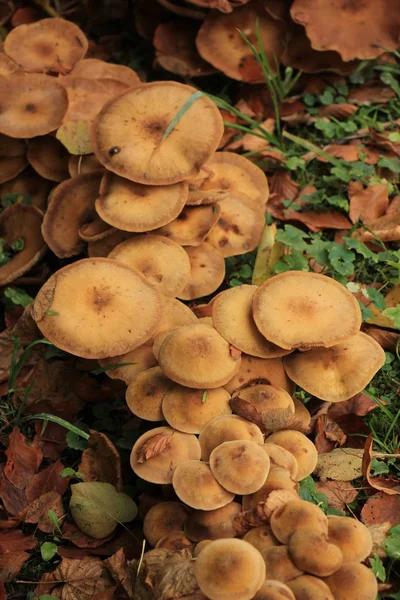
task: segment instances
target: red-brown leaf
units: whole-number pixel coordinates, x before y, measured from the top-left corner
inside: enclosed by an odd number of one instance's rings
[[[342,481],[328,481],[324,482],[317,482],[316,487],[317,491],[326,495],[328,499],[328,506],[335,508],[343,512],[347,504],[351,503],[357,497],[358,493],[351,484],[350,482]]]
[[[352,222],[356,224],[359,220],[367,223],[371,222],[385,214],[389,204],[388,188],[387,184],[376,184],[364,189],[362,184],[357,181],[355,182],[350,182],[348,190],[350,205],[349,215]]]
[[[7,461],[4,469],[3,474],[17,489],[25,489],[28,482],[37,471],[42,461],[43,455],[40,449],[26,438],[22,434],[18,428],[14,428],[9,437],[9,446],[5,453],[7,456]]]
[[[157,434],[145,442],[138,451],[137,455],[139,464],[143,462],[159,455],[168,447],[172,440],[173,434],[172,432],[167,434],[163,433],[164,434]]]
[[[60,521],[64,514],[64,510],[61,495],[54,491],[50,491],[42,495],[32,503],[21,513],[20,518],[26,523],[37,523],[40,530],[47,533],[51,533],[54,529],[54,525],[48,515],[50,510],[56,514]]]
[[[231,408],[233,413],[241,417],[246,420],[256,424],[260,429],[264,434],[266,430],[260,414],[257,410],[251,403],[244,399],[239,396],[234,396],[229,402]]]
[[[122,480],[120,456],[119,453],[108,437],[104,434],[96,431],[91,431],[89,441],[91,447],[83,451],[81,462],[77,469],[85,475],[85,482],[97,481],[98,482],[105,482],[115,486],[118,491],[122,491],[123,487]]]
[[[67,490],[69,483],[69,477],[62,478],[61,476],[64,466],[60,460],[58,460],[47,467],[32,477],[26,488],[26,494],[28,502],[31,503],[39,497],[44,494],[51,491],[56,491],[62,496]]]
[[[372,455],[373,447],[373,438],[371,433],[365,443],[362,464],[363,475],[365,476],[369,484],[372,487],[389,495],[400,495],[400,481],[392,477],[375,476],[375,477],[371,476],[371,465],[373,454]]]
[[[2,500],[5,508],[9,515],[15,516],[29,504],[26,498],[25,490],[16,488],[6,477],[2,474],[0,478],[0,497]]]
[[[36,543],[32,536],[25,536],[21,530],[14,530],[0,533],[0,581],[6,582],[12,580],[19,572],[23,564],[30,556],[26,551],[35,547]]]
[[[361,511],[361,517],[363,522],[368,525],[374,525],[389,522],[392,528],[400,523],[400,495],[392,496],[388,495],[380,491],[369,498],[364,505]]]
[[[64,538],[69,540],[75,545],[80,548],[96,548],[102,545],[113,537],[114,532],[105,538],[97,539],[87,536],[78,529],[74,523],[65,523],[62,528],[63,536]]]

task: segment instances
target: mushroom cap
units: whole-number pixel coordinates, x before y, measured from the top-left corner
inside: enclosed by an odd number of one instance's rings
[[[294,415],[294,404],[290,395],[283,389],[268,385],[259,384],[242,389],[234,394],[233,397],[238,397],[254,407],[259,415],[266,430],[271,431],[285,429],[291,421]]]
[[[218,109],[212,101],[204,96],[195,101],[180,119],[179,123],[164,140],[163,136],[180,109],[186,104],[196,91],[193,87],[171,81],[161,81],[147,84],[142,84],[130,89],[108,102],[101,110],[92,127],[92,144],[97,158],[107,169],[130,180],[149,185],[166,185],[183,181],[198,172],[203,164],[213,155],[223,134],[223,121]]]
[[[5,54],[1,52],[0,57],[0,76],[7,76],[12,74],[20,70],[17,64],[10,58]]]
[[[128,386],[126,393],[126,402],[132,413],[142,419],[149,421],[163,421],[162,403],[165,396],[174,384],[174,383],[163,374],[158,366],[156,366],[138,374],[132,382]],[[168,422],[169,425],[174,425],[172,424]]]
[[[150,338],[162,313],[162,298],[158,291],[148,283],[140,273],[110,259],[96,258],[80,260],[64,267],[52,275],[38,292],[34,303],[33,316],[42,334],[59,348],[77,356],[85,358],[104,358],[125,353],[141,345]],[[135,315],[134,322],[130,321],[131,314]]]
[[[181,327],[171,331],[161,345],[158,356],[160,366],[165,375],[177,383],[189,387],[197,389],[204,389],[222,387],[240,368],[240,354],[237,358],[232,354],[230,346],[218,333],[212,326],[201,324],[194,324]]]
[[[103,167],[98,161],[94,154],[89,154],[85,155],[72,155],[69,157],[68,166],[70,177],[74,177],[80,174],[92,173],[101,170]]]
[[[191,513],[191,517],[186,521],[184,530],[188,538],[194,542],[198,542],[206,540],[214,540],[224,538],[231,538],[236,536],[236,532],[233,525],[233,518],[243,510],[239,502],[231,502],[220,508],[208,511],[200,510],[196,510]]]
[[[135,380],[137,376],[143,372],[156,366],[157,362],[152,351],[152,345],[151,340],[131,351],[124,354],[99,360],[100,366],[103,367],[108,367],[106,373],[107,376],[112,379],[119,379],[123,381],[128,385]]]
[[[192,310],[186,305],[175,298],[165,297],[164,300],[164,308],[162,317],[159,322],[157,328],[152,337],[154,341],[160,334],[169,332],[179,327],[197,323],[198,319]]]
[[[200,246],[209,232],[218,221],[220,210],[218,204],[211,204],[202,206],[186,206],[175,219],[166,225],[158,229],[156,233],[164,236],[184,246]]]
[[[109,79],[122,82],[130,87],[134,86],[141,83],[139,77],[135,71],[129,67],[124,65],[111,63],[95,58],[85,58],[76,64],[71,74],[80,77],[97,80]]]
[[[260,588],[265,578],[265,565],[259,552],[252,546],[245,541],[233,538],[213,541],[204,548],[196,559],[194,566],[194,573],[198,584],[202,592],[211,600],[251,600]]]
[[[284,448],[273,443],[265,443],[262,447],[263,449],[268,455],[270,459],[271,469],[279,468],[284,469],[288,471],[292,479],[295,480],[297,475],[298,469],[298,464],[296,459],[293,454]]]
[[[170,426],[180,431],[198,434],[204,425],[210,421],[214,417],[222,415],[228,415],[232,412],[229,405],[230,395],[223,387],[207,390],[193,389],[179,385],[174,385],[165,395],[162,402],[162,413],[164,418]]]
[[[234,498],[234,494],[224,489],[214,477],[208,464],[199,460],[188,460],[181,464],[175,469],[172,480],[173,487],[175,492],[181,501],[193,508],[203,510],[214,510],[222,507],[230,503]]]
[[[69,158],[69,154],[63,145],[53,136],[44,136],[33,139],[30,143],[27,154],[27,159],[36,172],[43,177],[52,181],[61,182],[69,178],[68,164]]]
[[[279,431],[274,433],[267,438],[266,443],[273,443],[284,448],[294,455],[298,464],[298,470],[296,478],[296,481],[300,481],[312,473],[316,466],[318,458],[318,453],[314,444],[301,432],[294,430],[287,430],[283,431]]]
[[[42,210],[46,208],[49,194],[51,187],[51,182],[44,179],[40,176],[30,167],[29,167],[14,178],[5,182],[0,185],[0,196],[7,194],[16,194],[20,197],[17,201],[17,203],[21,203],[25,195],[31,198],[32,205]]]
[[[113,248],[117,246],[121,242],[133,237],[133,234],[129,232],[118,230],[113,230],[111,234],[106,237],[98,240],[88,242],[88,253],[89,257],[93,258],[98,257],[107,257]]]
[[[350,562],[342,565],[340,569],[333,574],[325,578],[324,581],[328,586],[335,600],[362,600],[375,600],[378,593],[378,586],[376,578],[372,571],[362,564],[355,562]]]
[[[288,425],[289,429],[294,429],[302,432],[303,433],[308,433],[311,421],[311,417],[310,413],[302,401],[294,396],[293,397],[294,409],[295,411],[293,416]]]
[[[148,282],[167,296],[175,297],[183,290],[190,276],[190,262],[184,249],[178,244],[167,238],[151,234],[141,234],[133,237],[119,244],[110,252],[109,257],[141,272]]]
[[[284,356],[288,351],[278,347],[267,340],[263,337],[255,325],[252,313],[252,299],[258,286],[250,285],[241,285],[222,291],[214,301],[212,305],[212,317],[214,326],[219,333],[230,343],[234,346],[247,354],[264,358],[272,358]]]
[[[49,133],[58,128],[61,123],[68,106],[68,98],[65,89],[55,78],[46,75],[30,74],[16,77],[0,77],[0,95],[2,104],[0,115],[0,132],[15,138],[31,138]]]
[[[283,545],[281,546],[272,546],[264,549],[260,552],[263,558],[266,566],[266,579],[278,580],[283,583],[285,583],[303,574],[303,571],[295,565],[290,556],[287,546]]]
[[[280,545],[280,543],[273,534],[269,524],[265,524],[253,528],[248,531],[243,537],[243,539],[252,545],[261,552],[265,548]]]
[[[81,225],[79,229],[79,237],[83,240],[87,242],[94,241],[98,241],[108,237],[115,231],[113,227],[106,223],[94,212],[93,217],[87,222]]]
[[[46,245],[41,233],[41,226],[43,218],[42,212],[34,206],[19,204],[15,204],[5,208],[0,214],[0,237],[8,247],[21,238],[23,241],[23,248],[15,253],[9,260],[0,266],[0,285],[3,286],[13,281],[31,269],[43,256],[46,251]]]
[[[191,512],[189,508],[180,502],[169,501],[159,503],[154,506],[147,512],[143,522],[143,533],[148,543],[153,547],[165,536],[171,532],[176,531],[183,531],[184,524],[186,523]]]
[[[329,348],[315,348],[307,352],[294,354],[285,358],[284,367],[289,377],[308,392],[320,399],[332,402],[341,402],[347,400],[363,390],[377,372],[385,364],[385,354],[383,349],[374,339],[363,332],[359,332],[346,341]]]
[[[370,531],[364,524],[357,520],[347,517],[343,517],[332,515],[328,515],[328,538],[329,542],[339,547],[342,552],[344,562],[362,562],[371,554],[373,543]]]
[[[156,548],[162,548],[174,551],[178,550],[182,550],[186,548],[190,548],[194,549],[194,545],[186,536],[183,531],[172,531],[166,535],[159,540],[156,545]]]
[[[100,188],[99,196],[96,202],[96,210],[103,220],[113,226],[126,231],[139,232],[145,232],[159,228],[173,221],[181,212],[184,207],[188,194],[188,186],[184,181],[168,186],[147,186],[130,181],[107,171],[103,177]]]
[[[208,234],[205,240],[221,252],[224,257],[240,255],[252,251],[259,245],[263,231],[265,221],[263,208],[253,200],[244,194],[236,192],[230,194],[218,203],[220,210],[218,221]]]
[[[193,551],[193,558],[197,558],[197,557],[200,553],[212,540],[206,540],[208,539],[204,540],[203,540],[196,544],[196,545]]]
[[[25,169],[28,164],[26,156],[26,145],[24,140],[16,139],[7,136],[3,134],[0,134],[0,184],[10,180],[17,176]]]
[[[247,440],[254,441],[256,444],[263,445],[263,436],[258,426],[240,417],[233,415],[223,415],[212,419],[204,426],[200,432],[199,440],[201,447],[201,457],[203,461],[208,461],[211,453],[216,447],[225,442],[236,440]]]
[[[243,506],[245,511],[255,507],[260,502],[265,502],[274,491],[284,491],[289,493],[282,496],[284,500],[283,504],[298,499],[297,491],[299,486],[298,485],[291,476],[289,470],[279,467],[275,467],[270,469],[267,479],[260,489],[254,493],[243,497]],[[264,449],[265,445],[261,447]]]
[[[185,287],[179,295],[179,298],[183,300],[191,300],[203,297],[215,292],[224,280],[226,267],[224,259],[220,252],[211,245],[205,242],[195,247],[191,246],[184,247],[187,253],[191,264],[191,274],[188,282]]]
[[[61,183],[53,189],[50,202],[44,217],[42,229],[43,236],[51,250],[60,258],[64,258],[80,254],[86,245],[79,235],[81,226],[90,222],[95,215],[94,204],[97,196],[102,174],[99,170],[93,173],[78,175]]]
[[[341,566],[343,562],[343,555],[339,547],[328,541],[327,536],[318,531],[311,529],[302,529],[300,530],[295,530],[288,542],[289,553],[295,565],[304,571],[321,577],[330,575],[337,571]]]
[[[258,591],[253,600],[297,600],[294,595],[290,588],[285,584],[277,580],[267,579],[264,583],[260,590]]]
[[[7,35],[4,44],[4,51],[9,56],[25,71],[31,73],[45,73],[49,72],[65,74],[72,70],[77,62],[82,59],[88,49],[88,41],[82,30],[72,22],[59,18],[46,18],[36,22],[17,26]]]
[[[335,600],[329,588],[323,580],[311,575],[303,575],[292,580],[287,583],[288,587],[292,590],[295,595],[296,600]]]
[[[209,462],[212,473],[219,483],[226,489],[235,494],[249,494],[254,493],[260,489],[266,480],[270,469],[270,463],[268,455],[264,452],[261,446],[254,442],[247,440],[233,440],[225,442],[214,448],[209,458]]]
[[[314,347],[330,347],[347,340],[359,331],[361,324],[361,310],[353,294],[335,280],[324,275],[309,272],[295,271],[287,271],[269,279],[258,288],[253,298],[253,317],[260,332],[268,339],[283,348],[308,350]]]
[[[328,536],[328,524],[327,517],[318,506],[306,501],[300,500],[294,500],[281,507],[276,509],[271,516],[270,525],[274,534],[281,543],[287,544],[294,532],[298,533],[304,530],[313,530],[316,534]]]
[[[238,373],[224,386],[231,394],[236,391],[248,386],[256,382],[261,383],[269,384],[275,387],[284,388],[291,396],[294,391],[294,384],[289,380],[283,367],[283,362],[281,358],[263,359],[258,357],[250,356],[246,354],[242,354],[242,359],[240,368]]]
[[[196,460],[200,458],[201,449],[196,436],[189,434],[179,432],[169,427],[158,427],[143,434],[135,443],[132,449],[131,456],[131,466],[136,475],[149,482],[160,484],[171,484],[175,469],[180,465],[190,460]],[[153,456],[146,458],[145,450],[147,449],[149,444],[156,447],[152,451]],[[159,453],[154,453],[154,451],[160,450],[159,445],[161,442],[164,446]]]

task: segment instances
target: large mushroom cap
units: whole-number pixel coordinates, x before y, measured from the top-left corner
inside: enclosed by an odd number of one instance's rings
[[[303,571],[296,566],[290,557],[287,546],[281,545],[283,546],[273,546],[263,549],[261,553],[266,565],[266,578],[279,581],[285,583],[303,574]]]
[[[328,530],[328,524],[327,517],[317,505],[299,499],[291,501],[274,511],[271,517],[270,525],[274,534],[281,543],[287,544],[294,532],[307,531],[311,530],[319,534],[327,536]]]
[[[203,461],[208,461],[211,453],[215,448],[226,441],[239,440],[247,440],[254,441],[256,444],[263,445],[263,436],[261,431],[257,425],[235,415],[222,416],[212,418],[202,429],[200,433],[199,440],[201,447],[201,457]]]
[[[204,540],[214,540],[222,538],[228,538],[235,537],[236,533],[233,521],[235,516],[241,512],[242,508],[238,502],[231,502],[223,507],[209,511],[199,510],[192,511],[191,518],[186,521],[184,530],[188,538],[196,543]]]
[[[362,564],[354,562],[341,565],[343,566],[333,574],[323,580],[328,586],[335,600],[367,600],[375,600],[378,593],[378,587],[377,580],[372,571]]]
[[[94,80],[108,80],[121,81],[130,87],[141,83],[139,77],[133,69],[124,65],[109,63],[99,59],[93,58],[86,58],[78,62],[71,73],[75,76],[82,77]]]
[[[224,259],[221,253],[208,243],[204,242],[198,246],[187,246],[185,249],[189,257],[191,268],[191,274],[188,282],[185,287],[179,295],[179,298],[183,300],[191,300],[209,295],[219,288],[224,279],[226,267]]]
[[[311,440],[306,437],[303,433],[295,430],[282,430],[272,434],[266,440],[267,443],[273,443],[284,448],[293,454],[297,461],[298,465],[298,471],[296,477],[296,481],[300,481],[312,473],[316,466],[318,459],[318,453],[315,446]]]
[[[256,595],[255,595],[253,600],[299,600],[293,593],[288,585],[276,580],[266,579],[263,585]],[[313,598],[313,600],[317,600],[317,598]]]
[[[103,358],[120,354],[134,349],[150,338],[162,313],[162,302],[161,295],[153,286],[149,285],[140,273],[112,260],[101,258],[79,260],[61,269],[49,278],[39,291],[34,303],[33,316],[43,335],[58,347],[72,354],[86,358]]]
[[[175,241],[183,246],[199,246],[203,241],[212,228],[218,221],[220,210],[218,204],[211,204],[202,206],[186,206],[174,220],[156,231],[157,233]]]
[[[240,368],[237,374],[224,387],[231,393],[248,386],[256,382],[258,383],[269,384],[276,387],[285,389],[289,394],[293,394],[295,385],[288,378],[283,367],[283,363],[281,358],[264,359],[246,354],[242,354],[242,359]]]
[[[199,460],[188,460],[177,467],[174,472],[172,482],[175,492],[181,501],[193,508],[203,510],[214,510],[222,507],[232,502],[234,498],[234,494],[222,487],[212,473],[209,465]]]
[[[314,348],[308,352],[298,353],[285,357],[284,366],[289,377],[311,394],[323,400],[334,402],[339,402],[347,400],[364,389],[376,373],[385,364],[385,354],[381,346],[370,335],[360,332],[348,340],[329,348]]]
[[[128,386],[126,393],[126,401],[128,406],[133,413],[140,418],[150,421],[163,421],[162,403],[164,398],[169,390],[173,387],[174,383],[163,374],[157,365],[140,373]],[[171,425],[175,428],[174,423],[168,423]]]
[[[267,339],[283,348],[291,350],[297,348],[307,350],[314,347],[331,347],[354,336],[361,327],[361,310],[353,294],[338,282],[326,276],[310,272],[288,271],[272,277],[260,286],[253,296],[253,316],[259,330]]]
[[[21,173],[26,167],[28,163],[26,156],[26,145],[24,140],[16,139],[0,134],[0,184],[12,179]]]
[[[49,136],[45,136],[36,138],[30,142],[27,155],[28,160],[31,165],[38,174],[47,179],[52,181],[61,182],[69,178],[68,164],[69,158],[69,154],[66,149],[55,137]]]
[[[146,514],[143,524],[143,532],[146,539],[152,546],[155,546],[161,538],[173,531],[182,531],[183,527],[187,521],[190,513],[190,509],[182,503],[171,501],[166,501],[153,506]]]
[[[138,375],[156,366],[157,362],[152,351],[152,339],[129,352],[115,357],[108,357],[99,361],[101,367],[107,367],[106,375],[112,379],[119,379],[123,381],[128,385],[137,378]]]
[[[215,388],[223,386],[238,370],[240,366],[240,357],[232,353],[229,345],[212,326],[201,324],[194,324],[177,328],[166,337],[160,348],[158,358],[161,369],[172,380],[185,386],[200,389]]]
[[[92,142],[95,153],[100,162],[109,170],[133,181],[150,185],[164,185],[176,183],[195,175],[216,150],[223,133],[223,123],[222,118],[215,104],[203,95],[191,105],[171,132],[163,139],[168,127],[183,107],[196,92],[195,88],[182,84],[168,81],[142,84],[130,89],[105,105],[94,123],[92,130]]]
[[[294,592],[296,600],[335,600],[329,588],[323,580],[317,577],[310,575],[303,575],[288,582],[288,587]]]
[[[265,524],[257,527],[254,527],[247,532],[242,538],[260,551],[265,548],[273,546],[280,545],[280,543],[273,534],[269,524]]]
[[[344,562],[362,562],[371,554],[373,543],[370,531],[364,524],[357,520],[346,517],[342,517],[334,515],[328,515],[328,536],[329,542],[339,547],[342,551]]]
[[[45,75],[27,74],[19,77],[0,77],[0,96],[1,100],[0,115],[0,132],[15,138],[31,138],[52,132],[60,125],[68,106],[68,100],[66,91],[56,79]]]
[[[343,562],[343,555],[339,547],[334,544],[329,542],[326,535],[310,528],[310,529],[295,530],[288,542],[289,553],[296,566],[304,571],[321,577],[330,575],[338,570],[341,566]]]
[[[7,35],[4,45],[4,51],[9,56],[26,72],[41,73],[51,72],[65,74],[72,70],[76,63],[83,58],[88,48],[88,40],[80,28],[70,21],[59,18],[47,18],[29,24],[20,25],[14,29]]]

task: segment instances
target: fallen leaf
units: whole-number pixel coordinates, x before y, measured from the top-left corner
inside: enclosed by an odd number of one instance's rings
[[[389,522],[392,528],[400,523],[400,495],[389,495],[382,492],[379,492],[368,498],[361,511],[361,520],[367,525],[375,525]]]
[[[352,414],[360,416],[366,416],[370,412],[378,407],[378,404],[368,396],[362,392],[357,394],[348,400],[334,404],[329,408],[328,412],[330,417],[336,420],[336,418],[345,415]]]
[[[321,107],[318,108],[318,117],[332,117],[340,120],[344,120],[349,119],[352,115],[358,111],[358,107],[353,104],[342,103],[340,104],[333,104]]]
[[[169,434],[162,433],[164,434],[157,434],[152,437],[145,442],[140,448],[137,453],[139,463],[144,463],[145,460],[148,460],[159,455],[168,447],[172,440],[173,433]]]
[[[0,498],[2,499],[4,506],[6,510],[9,515],[15,516],[28,505],[25,490],[16,488],[6,477],[2,474],[0,478]]]
[[[113,578],[123,589],[128,597],[129,598],[134,599],[134,574],[128,564],[124,549],[121,548],[113,555],[103,562],[110,572]]]
[[[26,487],[26,496],[29,503],[31,503],[45,493],[53,491],[57,492],[62,496],[66,491],[68,487],[70,478],[69,477],[61,478],[61,472],[63,471],[64,467],[63,463],[59,460],[47,467],[32,477]]]
[[[93,152],[90,135],[91,122],[82,120],[70,120],[65,122],[58,128],[56,137],[67,149],[70,154],[77,155],[85,155]]]
[[[38,469],[43,459],[43,455],[41,451],[36,445],[31,443],[20,431],[18,428],[14,428],[9,437],[9,445],[5,453],[7,457],[7,461],[3,473],[10,483],[19,489],[25,489],[28,482]]]
[[[350,203],[349,215],[353,224],[361,221],[368,223],[375,220],[384,215],[389,205],[388,184],[377,184],[364,188],[361,182],[357,181],[349,182],[348,192]]]
[[[395,93],[389,86],[378,83],[369,83],[355,86],[351,89],[347,99],[351,103],[361,105],[379,104],[388,102],[395,97]]]
[[[317,465],[314,472],[323,482],[329,479],[337,481],[350,481],[362,475],[362,451],[350,448],[335,448],[332,452],[319,455]]]
[[[362,464],[363,475],[365,476],[370,486],[389,495],[400,495],[400,484],[399,480],[392,477],[385,477],[381,476],[371,477],[371,464],[373,456],[373,437],[371,432],[368,437],[365,443]]]
[[[374,242],[378,236],[383,242],[400,241],[400,196],[396,196],[389,205],[388,209],[384,215],[368,223],[368,230],[362,227],[353,232],[352,237],[363,242]]]
[[[0,580],[0,600],[6,600],[6,592],[4,584]]]
[[[240,150],[247,152],[251,152],[265,149],[270,145],[267,139],[259,137],[249,133],[245,133],[239,140],[233,141],[227,145],[226,150]],[[273,135],[275,127],[275,119],[269,118],[260,123],[259,125],[269,133]],[[261,133],[258,130],[257,133]]]
[[[324,147],[323,150],[326,153],[332,156],[337,158],[341,158],[347,162],[356,162],[360,160],[359,156],[361,149],[354,145],[338,144],[331,144]],[[318,161],[326,163],[329,162],[327,158],[321,155],[310,154],[315,157]]]
[[[266,430],[260,414],[254,406],[249,402],[239,396],[234,397],[230,399],[229,404],[232,410],[233,414],[237,415],[241,417],[246,420],[256,424],[264,434]]]
[[[344,512],[346,505],[354,501],[358,494],[357,490],[347,481],[327,481],[325,482],[316,482],[316,488],[317,492],[322,492],[328,499],[328,506]]]
[[[383,349],[388,351],[395,352],[398,342],[400,335],[400,333],[389,331],[375,327],[368,327],[364,332],[372,337],[380,344]]]
[[[386,552],[384,549],[383,545],[389,532],[392,527],[392,525],[389,520],[385,522],[376,524],[368,525],[367,526],[372,538],[373,546],[371,552],[371,554],[377,553],[381,558],[386,557]]]
[[[85,475],[84,481],[89,482],[94,481],[110,483],[119,491],[123,489],[120,457],[119,453],[108,437],[104,434],[96,431],[91,431],[89,441],[91,447],[83,451],[81,461],[77,469]]]
[[[106,542],[111,539],[112,533],[105,537],[96,539],[85,534],[81,531],[78,528],[74,523],[64,523],[62,530],[64,538],[69,540],[77,547],[86,549],[91,548],[96,548],[102,545]]]
[[[270,195],[276,195],[283,199],[290,200],[294,200],[298,194],[299,186],[291,177],[289,172],[285,170],[277,170],[272,176],[269,180]]]
[[[32,536],[27,536],[23,534],[21,530],[14,530],[0,533],[0,581],[5,582],[13,580],[20,570],[23,564],[30,556],[26,551],[35,547],[36,543]]]
[[[40,530],[46,533],[51,533],[54,529],[54,524],[49,517],[49,511],[51,510],[56,514],[59,521],[61,520],[64,514],[62,499],[59,493],[52,491],[42,495],[29,505],[19,516],[24,523],[37,523]]]

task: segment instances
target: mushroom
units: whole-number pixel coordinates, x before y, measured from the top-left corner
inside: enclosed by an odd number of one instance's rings
[[[94,154],[88,154],[86,155],[72,155],[69,157],[68,166],[69,173],[71,177],[75,177],[76,175],[90,173],[101,170],[103,167],[98,161]]]
[[[204,547],[195,562],[194,571],[197,582],[202,592],[211,600],[251,600],[263,584],[265,577],[265,565],[261,555],[253,546],[242,540],[229,538],[213,541]]]
[[[200,430],[199,440],[201,447],[201,459],[207,462],[213,450],[221,444],[227,441],[240,440],[245,440],[254,441],[256,444],[263,445],[263,436],[260,429],[256,425],[237,416],[233,415],[227,416],[223,415],[212,419]]]
[[[217,416],[231,414],[231,410],[229,405],[230,395],[223,387],[207,390],[193,389],[179,385],[173,385],[165,395],[162,401],[162,415],[169,425],[180,431],[198,434],[204,425]]]
[[[172,531],[166,535],[159,540],[156,545],[156,548],[162,548],[170,550],[181,550],[185,548],[193,548],[193,544],[185,535],[183,531]]]
[[[233,398],[237,397],[245,402],[249,403],[257,412],[266,431],[273,431],[286,428],[293,418],[294,414],[294,404],[292,398],[284,389],[275,387],[268,385],[259,384],[244,388],[233,394]]]
[[[26,156],[26,145],[24,140],[14,139],[0,133],[0,184],[9,181],[21,173],[25,169],[28,164]]]
[[[266,439],[266,443],[273,443],[284,448],[294,455],[298,464],[298,470],[296,478],[296,481],[300,481],[312,473],[317,465],[318,453],[314,444],[301,432],[294,430],[277,431],[271,435]]]
[[[289,380],[283,367],[283,363],[281,358],[263,359],[245,354],[242,354],[242,359],[240,368],[238,372],[224,387],[232,394],[236,391],[248,386],[256,382],[259,383],[269,384],[278,388],[282,388],[292,395],[294,391],[294,384]]]
[[[288,585],[276,580],[266,579],[261,588],[254,597],[254,600],[297,600]]]
[[[184,524],[186,523],[191,512],[189,508],[181,503],[172,501],[160,502],[154,506],[147,512],[143,522],[143,534],[149,544],[154,547],[163,537],[172,532],[183,531]]]
[[[303,571],[296,566],[289,555],[288,547],[284,545],[279,546],[273,546],[265,548],[260,552],[263,558],[266,566],[266,579],[275,580],[285,583],[303,574]]]
[[[137,375],[129,385],[126,391],[126,401],[128,406],[132,413],[142,419],[150,421],[162,421],[163,417],[162,406],[163,400],[168,392],[175,383],[170,380],[162,373],[160,368],[157,366],[144,371]],[[169,421],[169,425],[174,426]]]
[[[375,600],[378,593],[378,586],[376,578],[372,571],[362,564],[355,562],[351,562],[342,565],[342,567],[333,574],[327,577],[323,580],[328,586],[335,600],[362,600]]]
[[[183,248],[178,244],[167,238],[151,234],[143,234],[132,237],[116,246],[110,253],[109,257],[142,273],[148,282],[167,296],[175,297],[182,291],[190,277],[190,262]]]
[[[187,246],[185,249],[189,257],[191,268],[191,274],[189,280],[184,288],[179,295],[179,298],[183,300],[191,300],[211,294],[220,286],[224,279],[225,275],[225,262],[223,257],[217,249],[205,242],[195,247]]]
[[[323,580],[311,575],[303,575],[287,582],[287,584],[294,594],[296,600],[335,600],[329,588]]]
[[[298,469],[298,464],[296,459],[293,454],[284,448],[275,444],[270,442],[271,443],[266,443],[262,446],[263,450],[267,453],[270,459],[271,469],[275,469],[279,468],[287,470],[293,480],[296,480]]]
[[[191,517],[186,521],[184,530],[188,538],[196,543],[204,540],[214,540],[224,538],[231,538],[236,536],[236,532],[233,523],[234,517],[240,513],[242,509],[238,502],[231,502],[222,507],[212,510],[195,510],[191,513]]]
[[[159,364],[164,374],[177,383],[197,389],[204,389],[222,387],[240,368],[240,357],[232,353],[229,345],[217,332],[212,326],[201,324],[194,324],[180,327],[170,332],[161,345],[158,356]]]
[[[44,136],[36,138],[30,142],[27,154],[27,159],[36,172],[44,178],[52,181],[61,182],[69,178],[68,164],[69,158],[69,154],[63,145],[55,138],[51,136]]]
[[[359,332],[349,339],[330,348],[314,348],[308,352],[298,353],[285,357],[284,366],[289,377],[309,393],[318,398],[331,402],[341,402],[349,399],[364,389],[385,362],[385,353],[380,345],[374,339],[363,332]]]
[[[289,553],[295,565],[304,571],[320,577],[328,576],[336,572],[341,566],[343,562],[343,555],[339,547],[328,541],[327,536],[320,532],[312,529],[300,529],[296,525],[296,529],[289,539],[288,543]]]
[[[193,551],[193,558],[197,558],[197,557],[200,553],[212,540],[203,540],[197,544],[196,545]]]
[[[329,542],[339,547],[342,552],[344,562],[362,562],[372,553],[373,542],[370,531],[364,524],[357,520],[352,518],[328,515],[328,538]]]
[[[21,71],[16,63],[5,54],[1,52],[0,57],[0,76],[8,76]]]
[[[304,530],[312,530],[315,534],[327,536],[328,530],[328,524],[327,517],[318,506],[306,501],[300,500],[294,500],[279,508],[274,511],[271,517],[270,524],[273,532],[277,539],[284,544],[287,544],[294,533],[298,534]]]
[[[88,242],[88,254],[90,258],[99,257],[107,257],[113,248],[123,241],[124,241],[132,237],[134,235],[132,233],[118,230],[114,230],[107,237],[97,240]]]
[[[138,375],[156,366],[157,362],[152,351],[152,344],[151,339],[149,341],[129,352],[115,357],[110,357],[98,360],[101,367],[107,367],[106,375],[112,379],[119,379],[123,381],[128,385],[135,381]]]
[[[275,537],[272,532],[271,528],[269,524],[266,524],[250,529],[243,537],[244,540],[251,544],[257,549],[261,552],[263,549],[271,547],[280,545],[280,543]]]
[[[17,203],[21,203],[24,198],[29,198],[34,206],[42,210],[46,208],[49,194],[51,187],[51,182],[46,180],[41,177],[30,167],[28,167],[18,175],[12,179],[5,182],[0,185],[0,197],[9,194],[18,196]]]
[[[184,246],[200,246],[204,241],[208,233],[218,221],[220,210],[218,204],[211,204],[203,206],[186,206],[175,219],[166,225],[156,230],[157,234],[162,235]]]
[[[292,478],[290,472],[284,468],[275,467],[270,469],[267,479],[260,489],[256,492],[250,495],[245,495],[243,498],[243,504],[244,510],[248,510],[257,506],[258,502],[265,502],[272,492],[284,490],[284,491],[289,493],[284,495],[285,501],[289,501],[296,500],[298,497],[297,491],[299,486]],[[264,449],[265,445],[261,447]]]
[[[203,510],[214,510],[222,507],[230,503],[234,498],[234,494],[223,488],[218,482],[214,476],[208,464],[199,460],[192,459],[184,462],[175,468],[173,475],[172,482],[175,492],[179,499],[187,505],[193,508]]]
[[[192,99],[197,89],[180,83],[168,81],[159,81],[135,86],[108,102],[100,112],[92,127],[92,144],[97,158],[107,169],[121,176],[136,182],[148,185],[164,185],[173,184],[193,176],[214,153],[223,134],[223,123],[222,118],[215,104],[205,96],[199,97],[187,110],[180,120],[179,125],[168,132],[168,129],[180,110]]]
[[[172,330],[182,326],[194,324],[199,321],[193,311],[186,305],[175,298],[165,297],[164,300],[164,308],[162,317],[155,332],[152,337],[153,341],[162,333],[166,333],[172,331]]]
[[[153,333],[162,312],[162,297],[155,288],[149,285],[141,274],[113,260],[101,258],[80,260],[64,267],[52,275],[41,288],[36,296],[33,311],[33,316],[42,334],[59,348],[77,356],[85,358],[103,358],[120,354],[130,351],[147,341]],[[133,312],[135,316],[134,321],[129,321]]]
[[[295,271],[288,271],[270,278],[258,288],[253,297],[253,316],[258,329],[267,339],[283,348],[290,350],[296,349],[307,350],[316,347],[323,347],[327,348],[348,340],[357,333],[361,325],[361,310],[353,294],[335,280],[324,275],[311,272]]]
[[[121,64],[117,64],[109,63],[99,59],[93,58],[85,58],[77,63],[71,73],[72,75],[95,80],[113,80],[122,82],[130,87],[134,86],[141,83],[139,78],[135,71],[129,67]]]
[[[197,438],[193,435],[179,432],[169,427],[158,427],[143,434],[135,443],[132,449],[131,456],[131,466],[136,475],[149,482],[160,484],[171,484],[175,469],[181,464],[187,461],[199,459],[201,450]]]
[[[294,395],[292,399],[294,404],[294,414],[291,419],[287,424],[290,429],[294,429],[305,433],[309,432],[309,429],[311,421],[311,417],[310,413],[302,401],[295,397]]]

